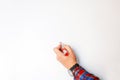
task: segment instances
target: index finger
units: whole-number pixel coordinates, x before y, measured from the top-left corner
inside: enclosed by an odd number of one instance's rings
[[[59,44],[58,46],[54,48],[54,52],[55,52],[57,56],[64,56],[64,54],[60,51],[60,47],[61,47]]]

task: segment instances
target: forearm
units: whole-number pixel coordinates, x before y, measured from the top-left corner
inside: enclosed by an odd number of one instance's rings
[[[75,68],[73,73],[74,77],[74,80],[100,80],[98,77],[88,72],[80,66],[79,66]]]

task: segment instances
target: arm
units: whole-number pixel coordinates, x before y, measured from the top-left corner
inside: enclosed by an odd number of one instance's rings
[[[54,48],[55,54],[56,52],[57,59],[60,63],[64,65],[67,69],[71,70],[72,73],[74,77],[74,80],[99,80],[99,78],[88,72],[83,68],[80,66],[79,65],[78,63],[77,65],[76,57],[72,49],[69,45],[64,45],[64,48],[68,51],[69,55],[67,56],[64,55],[62,51],[61,45],[58,45],[58,46]]]
[[[99,78],[88,72],[83,68],[80,66],[79,65],[80,64],[76,64],[72,66],[78,65],[77,66],[72,70],[72,72],[74,76],[74,80],[99,80]]]

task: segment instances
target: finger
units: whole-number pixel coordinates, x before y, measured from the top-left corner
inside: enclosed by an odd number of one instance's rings
[[[55,52],[57,56],[63,56],[63,54],[60,50],[60,45],[54,48],[54,52]]]
[[[55,48],[60,49],[61,48],[61,44],[60,44]]]
[[[68,45],[65,44],[64,47],[68,52],[70,54],[72,54],[73,53],[72,48]]]

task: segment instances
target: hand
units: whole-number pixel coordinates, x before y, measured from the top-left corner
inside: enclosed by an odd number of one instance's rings
[[[60,63],[61,63],[68,69],[70,69],[73,65],[77,63],[76,58],[76,57],[73,51],[69,45],[64,45],[64,47],[68,52],[69,53],[68,56],[65,56],[63,52],[61,51],[62,49],[61,44],[59,45],[58,46],[54,48],[54,52],[56,53],[57,59]]]

